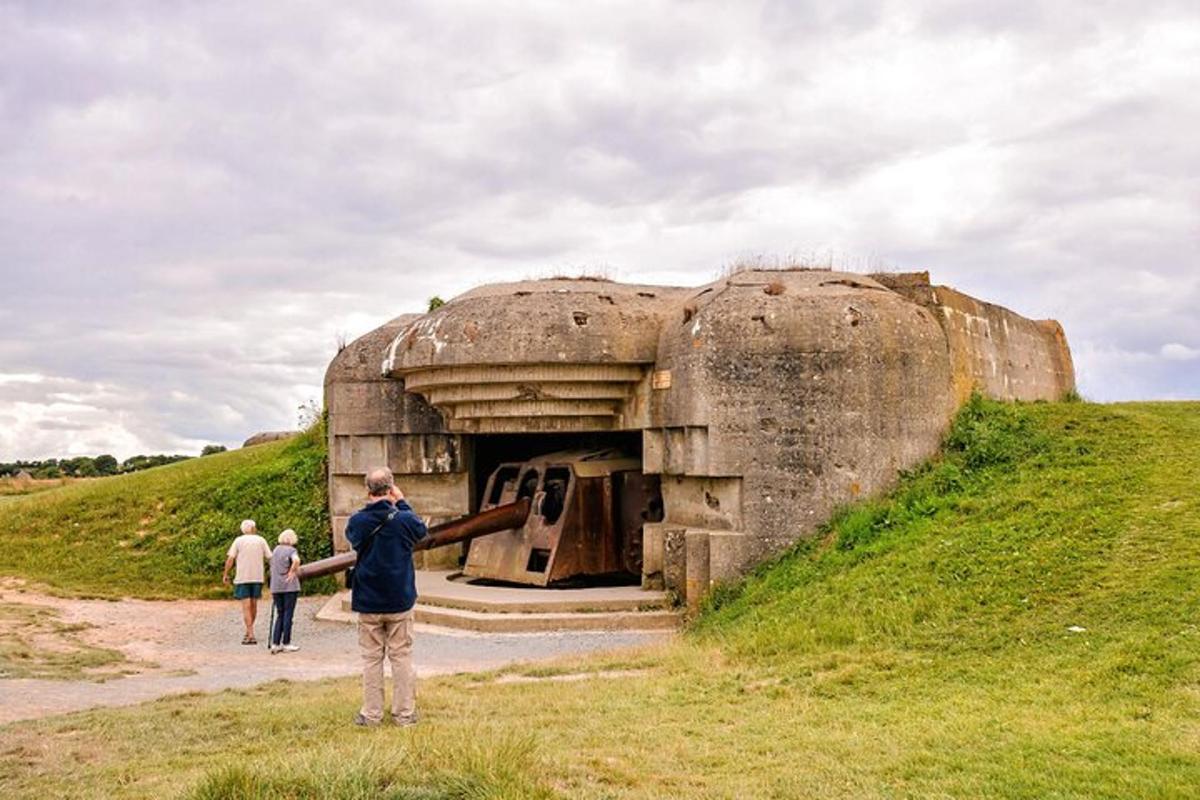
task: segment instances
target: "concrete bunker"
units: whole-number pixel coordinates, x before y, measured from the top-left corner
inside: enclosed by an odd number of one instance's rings
[[[934,453],[957,406],[975,390],[1003,399],[1057,399],[1074,387],[1073,368],[1062,327],[1052,321],[1034,321],[930,282],[926,273],[869,276],[825,271],[748,271],[696,288],[628,285],[596,280],[547,280],[485,286],[462,295],[429,314],[402,316],[347,346],[325,375],[330,443],[330,498],[336,549],[344,550],[344,522],[361,501],[361,475],[372,465],[387,463],[419,511],[435,523],[469,514],[527,491],[536,509],[523,530],[503,531],[473,542],[469,552],[429,552],[427,566],[460,567],[467,575],[541,586],[582,578],[623,576],[696,602],[713,583],[734,578],[758,561],[816,530],[838,505],[888,489],[899,473]]]

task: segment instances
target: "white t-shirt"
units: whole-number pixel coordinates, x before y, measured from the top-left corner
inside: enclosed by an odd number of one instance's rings
[[[272,551],[266,540],[262,536],[255,534],[244,534],[237,537],[233,542],[227,553],[227,557],[235,558],[236,567],[234,583],[264,583],[264,562],[271,557]]]

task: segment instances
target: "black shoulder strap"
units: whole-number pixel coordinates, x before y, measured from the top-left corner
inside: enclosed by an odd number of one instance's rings
[[[377,525],[364,539],[358,551],[359,560],[365,556],[369,549],[369,547],[380,530],[390,522],[399,513],[399,509],[393,509],[382,522]]]

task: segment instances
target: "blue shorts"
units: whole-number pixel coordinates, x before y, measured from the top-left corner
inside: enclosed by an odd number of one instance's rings
[[[254,582],[252,583],[240,583],[234,585],[234,596],[236,599],[261,598],[263,582]]]

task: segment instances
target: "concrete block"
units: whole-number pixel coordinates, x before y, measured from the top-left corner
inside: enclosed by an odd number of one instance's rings
[[[396,474],[395,481],[416,513],[427,519],[432,518],[452,519],[470,513],[470,482],[468,473],[450,473],[446,474]]]
[[[665,463],[665,446],[663,429],[652,429],[643,430],[643,471],[647,474],[663,474]]]
[[[665,428],[664,435],[663,473],[677,475],[709,475],[709,435],[708,428],[704,426],[682,426]]]
[[[709,536],[709,577],[710,585],[738,580],[753,564],[753,555],[752,540],[745,532],[723,531],[710,531]]]
[[[663,523],[645,523],[643,527],[642,588],[650,590],[662,590],[665,585],[664,573],[665,555],[665,543],[666,533],[669,527]]]
[[[681,525],[719,530],[742,530],[742,478],[664,477],[661,484],[666,521]]]
[[[362,474],[335,474],[331,476],[329,490],[331,515],[336,516],[348,516],[356,511],[364,505],[366,500],[366,491]]]
[[[424,434],[420,435],[394,435],[386,438],[386,464],[394,473],[415,474],[466,472],[467,466],[463,436],[440,434]]]
[[[710,549],[709,530],[687,529],[685,536],[686,562],[685,593],[686,604],[690,612],[698,611],[700,601],[710,586]]]
[[[665,589],[679,599],[684,598],[686,591],[686,544],[685,527],[663,526],[663,581]]]
[[[332,529],[333,547],[334,553],[348,552],[351,548],[345,536],[345,530],[349,517],[348,515],[336,515],[332,517]]]
[[[387,457],[386,452],[385,437],[381,435],[340,435],[333,437],[330,454],[330,466],[332,474],[365,474],[368,470],[384,465]]]

